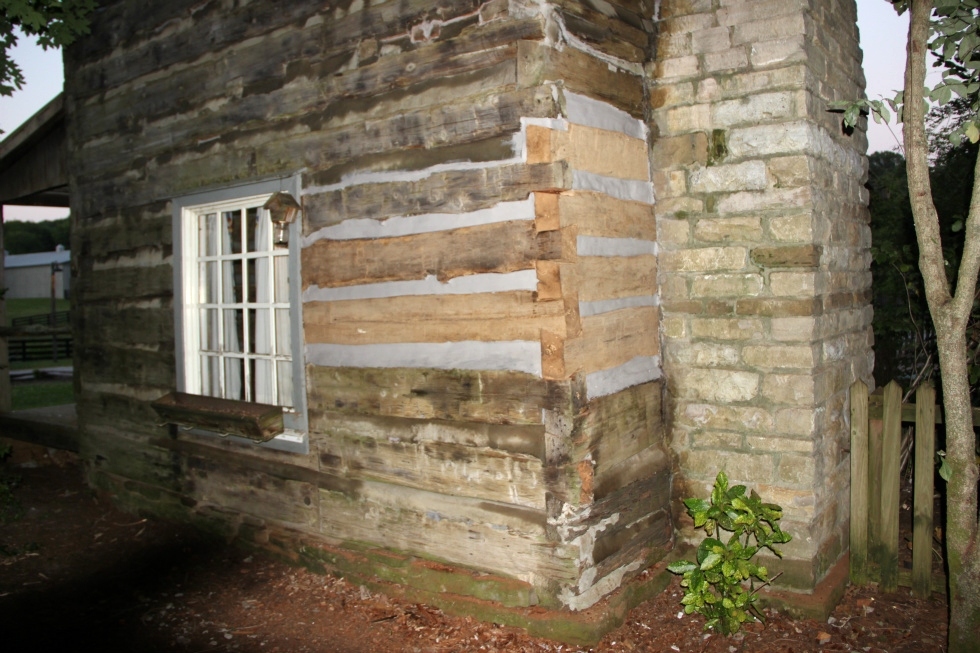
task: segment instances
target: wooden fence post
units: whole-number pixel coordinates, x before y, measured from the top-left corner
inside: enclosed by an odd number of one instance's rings
[[[927,598],[931,592],[934,489],[935,421],[935,390],[931,384],[923,384],[917,389],[916,398],[914,489],[913,552],[912,588],[914,594],[921,598]]]
[[[859,380],[850,387],[851,467],[850,496],[850,577],[852,584],[860,586],[867,583],[868,545],[868,410],[868,389],[865,383]]]
[[[881,589],[885,592],[896,591],[898,586],[898,532],[900,485],[900,468],[902,405],[902,390],[898,382],[892,381],[884,388],[883,409],[883,429],[881,467],[881,491],[880,502],[881,534],[879,563],[881,570]]]
[[[881,419],[872,419],[869,414],[868,439],[868,503],[869,509],[868,532],[869,562],[880,565],[881,521],[881,512],[880,508],[882,491],[881,482],[883,435],[883,423]]]

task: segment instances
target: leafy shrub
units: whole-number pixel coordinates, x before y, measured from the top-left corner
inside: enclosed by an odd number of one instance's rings
[[[781,530],[778,524],[783,512],[780,506],[763,502],[754,490],[746,497],[746,486],[738,485],[729,488],[727,476],[719,471],[709,500],[688,497],[683,501],[697,528],[703,527],[708,536],[697,548],[697,563],[683,560],[668,565],[670,572],[683,575],[682,586],[687,588],[682,602],[686,615],[697,611],[707,619],[705,629],[717,629],[727,635],[737,632],[745,621],[756,619],[764,621],[763,615],[754,605],[756,598],[755,580],[762,581],[760,588],[770,581],[767,569],[752,562],[752,558],[764,547],[781,557],[781,553],[774,545],[790,541],[791,536]],[[714,536],[716,531],[720,539],[722,530],[732,533],[726,544]]]

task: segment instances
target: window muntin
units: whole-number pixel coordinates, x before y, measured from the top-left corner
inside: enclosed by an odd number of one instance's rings
[[[305,375],[302,359],[301,307],[299,282],[300,220],[290,225],[289,246],[273,245],[273,226],[267,211],[261,208],[273,193],[284,188],[299,197],[299,178],[276,180],[185,197],[175,200],[175,316],[177,331],[177,383],[181,392],[283,406],[286,432],[263,445],[298,451],[308,450],[305,398]]]

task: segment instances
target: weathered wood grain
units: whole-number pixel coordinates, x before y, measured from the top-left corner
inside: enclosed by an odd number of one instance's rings
[[[173,293],[173,270],[171,264],[148,267],[120,268],[104,270],[91,270],[79,276],[72,285],[72,292],[85,302],[113,301],[122,298],[129,300],[161,298],[169,300]]]
[[[635,180],[650,180],[648,147],[645,141],[616,132],[571,123],[566,132],[530,124],[527,128],[527,162],[531,164],[567,160],[574,169],[610,177]]]
[[[443,280],[464,275],[491,272],[502,273],[535,268],[535,261],[561,258],[560,232],[536,233],[532,221],[513,221],[391,238],[347,240],[319,240],[303,249],[302,260],[304,286],[314,284],[323,287],[336,287],[388,281],[423,279],[431,275]]]
[[[517,372],[451,370],[397,368],[332,368],[308,366],[309,402],[311,411],[326,410],[346,415],[403,417],[426,420],[432,419],[499,424],[542,424],[542,409],[571,413],[573,409],[573,393],[570,383],[545,381],[533,375]]]
[[[639,202],[616,199],[603,194],[586,191],[573,191],[560,193],[540,193],[535,195],[535,210],[539,220],[543,220],[549,225],[557,221],[561,228],[574,227],[577,234],[582,235],[615,238],[633,238],[641,240],[656,241],[656,227],[654,206]]]
[[[533,41],[522,41],[518,47],[518,85],[525,87],[537,86],[549,80],[561,80],[563,88],[605,101],[637,118],[643,118],[644,93],[642,78],[629,72],[614,68],[582,51],[567,47],[560,51]]]
[[[408,296],[378,299],[307,303],[304,308],[304,325],[307,343],[360,344],[414,342],[539,340],[541,328],[563,333],[565,323],[564,308],[560,302],[537,302],[531,291],[466,295]]]
[[[512,454],[486,447],[475,447],[443,442],[412,442],[393,436],[386,438],[363,437],[358,430],[341,429],[336,423],[327,432],[327,437],[318,439],[321,469],[354,480],[376,481],[448,495],[469,497],[491,501],[500,501],[543,510],[545,506],[545,486],[541,459],[532,456]]]
[[[861,586],[867,583],[869,538],[869,436],[868,407],[868,387],[860,380],[851,385],[850,392],[850,446],[851,450],[850,519],[849,539],[850,561],[850,579],[853,584]]]
[[[401,441],[424,444],[439,443],[474,449],[487,448],[522,457],[530,456],[544,461],[546,456],[545,445],[545,427],[539,424],[523,425],[511,425],[474,422],[439,420],[426,420],[402,417],[378,417],[346,414],[318,408],[310,411],[309,419],[312,450],[320,451],[335,431],[355,435],[363,439],[387,440],[391,438]],[[323,465],[331,464],[328,459]]]
[[[175,387],[175,364],[174,350],[172,342],[155,350],[133,347],[123,347],[97,341],[82,340],[76,343],[78,372],[90,383],[122,384],[134,387]]]
[[[580,318],[582,329],[581,336],[565,340],[560,350],[550,351],[543,348],[543,361],[547,361],[546,368],[555,372],[561,371],[558,376],[549,378],[567,378],[573,374],[586,373],[618,366],[638,356],[654,356],[659,354],[659,331],[656,326],[659,319],[659,312],[656,307],[643,306],[618,310]]]
[[[487,566],[486,552],[494,551],[493,567],[496,573],[517,578],[546,578],[553,582],[572,582],[575,577],[575,550],[547,540],[545,529],[546,518],[543,511],[461,497],[449,496],[403,487],[394,492],[388,484],[367,482],[360,486],[355,497],[320,491],[321,532],[324,537],[337,542],[374,544],[401,551],[423,553],[425,557],[479,569]]]
[[[572,437],[574,442],[573,459],[589,459],[594,462],[597,477],[628,458],[652,446],[665,447],[665,432],[661,416],[662,382],[655,381],[631,387],[611,395],[594,399],[588,403],[587,408],[575,421]]]
[[[558,12],[564,21],[568,31],[586,43],[605,53],[640,65],[647,60],[647,52],[649,48],[649,35],[626,22],[618,15],[611,17],[590,8],[584,3],[576,2],[560,2]]]
[[[592,301],[641,296],[652,296],[658,292],[657,275],[657,259],[652,254],[632,257],[579,257],[574,264],[560,264],[561,287],[563,294],[577,296],[580,301]]]
[[[94,343],[114,343],[118,346],[138,346],[144,348],[159,348],[163,346],[169,353],[173,353],[172,342],[174,338],[174,311],[171,304],[161,304],[160,306],[143,308],[125,307],[117,307],[108,312],[104,306],[80,305],[73,310],[73,323],[83,340]]]
[[[395,216],[434,213],[464,213],[491,207],[499,203],[525,199],[533,192],[557,191],[572,188],[572,175],[566,163],[538,164],[539,165],[510,164],[479,169],[464,169],[432,173],[417,181],[398,181],[369,183],[308,195],[304,198],[306,209],[304,234],[348,219],[369,217],[379,219]]]
[[[935,448],[935,406],[936,390],[928,382],[918,387],[915,398],[917,417],[915,426],[914,453],[913,537],[912,550],[913,561],[912,578],[913,594],[922,599],[927,599],[931,593],[932,563],[933,553],[934,502]]]

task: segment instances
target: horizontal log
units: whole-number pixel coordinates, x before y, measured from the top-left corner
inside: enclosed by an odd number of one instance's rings
[[[617,199],[603,194],[586,191],[574,191],[557,194],[540,193],[535,195],[535,209],[537,220],[556,225],[554,228],[574,227],[579,235],[615,238],[630,238],[655,242],[657,238],[654,206],[640,202]]]
[[[284,432],[283,407],[176,392],[171,392],[151,403],[154,409],[166,422],[213,431],[223,434],[236,435],[258,442],[265,442]]]
[[[499,424],[542,424],[542,409],[570,415],[573,410],[573,388],[569,382],[547,382],[533,375],[519,372],[386,368],[345,368],[308,366],[308,388],[310,411],[327,410],[344,415],[403,417],[424,420],[442,420]]]
[[[549,80],[561,80],[565,89],[607,102],[637,118],[643,119],[644,101],[643,81],[641,76],[614,67],[588,53],[572,48],[565,48],[561,51],[534,41],[521,41],[518,47],[518,84],[523,87],[539,86]]]
[[[652,254],[632,257],[579,257],[574,264],[562,263],[560,267],[561,287],[564,296],[575,296],[581,301],[596,301],[632,297],[653,296],[657,291],[657,259]]]
[[[536,233],[532,221],[514,221],[392,238],[347,240],[337,241],[322,239],[303,249],[302,264],[305,286],[313,284],[323,287],[333,287],[402,280],[418,280],[433,275],[442,280],[464,275],[491,272],[502,273],[534,268],[535,261],[561,258],[560,232]]]
[[[306,303],[304,307],[304,325],[307,343],[360,344],[471,341],[539,340],[541,328],[563,332],[565,321],[564,308],[561,302],[536,302],[532,292],[519,291],[468,295],[408,296],[377,299]]]
[[[83,303],[124,299],[131,301],[140,299],[163,298],[170,299],[173,294],[173,268],[170,264],[147,267],[118,268],[103,270],[87,270],[72,284],[71,293]]]
[[[558,14],[562,17],[569,32],[587,44],[606,54],[641,65],[648,59],[646,54],[650,47],[650,35],[625,21],[619,16],[609,16],[594,10],[579,2],[564,2],[559,4]]]
[[[325,471],[354,480],[376,481],[453,496],[462,496],[509,503],[543,510],[545,506],[545,486],[541,459],[532,456],[511,454],[484,447],[480,448],[444,442],[413,442],[394,437],[380,438],[364,437],[356,427],[350,430],[334,423],[325,437],[318,440],[321,468]]]
[[[395,216],[435,213],[467,213],[491,207],[501,202],[524,200],[534,191],[554,191],[572,188],[572,176],[566,163],[534,165],[511,164],[474,169],[461,168],[457,170],[435,172],[415,181],[372,182],[304,196],[304,233],[308,234],[319,229],[353,218],[382,219]]]
[[[531,164],[566,160],[573,169],[614,178],[646,181],[650,179],[648,146],[646,141],[620,133],[571,123],[565,131],[534,125],[527,126],[527,162]]]
[[[576,460],[591,459],[598,475],[636,454],[652,446],[664,447],[665,432],[661,414],[662,382],[656,381],[631,387],[616,393],[591,400],[583,413],[575,420],[572,436],[574,444],[572,458]]]
[[[607,369],[621,365],[634,358],[659,355],[659,310],[654,305],[622,309],[581,318],[582,332],[579,337],[571,338],[543,350],[543,369],[546,377],[557,379],[568,378],[573,375]]]

